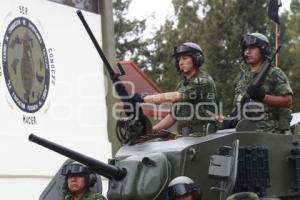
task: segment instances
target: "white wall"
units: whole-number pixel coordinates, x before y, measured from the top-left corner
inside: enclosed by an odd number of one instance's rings
[[[0,193],[1,199],[36,199],[50,180],[39,178],[27,178],[25,177],[53,176],[66,158],[29,141],[27,136],[32,133],[105,162],[111,155],[111,146],[108,140],[106,122],[107,122],[103,71],[102,62],[78,17],[74,8],[45,0],[1,0],[0,7],[0,51],[1,55],[0,70],[0,169]],[[3,73],[2,56],[2,48],[5,32],[10,22],[17,17],[24,17],[30,20],[38,29],[44,41],[49,56],[52,55],[53,63],[50,67],[50,80],[48,96],[43,106],[35,113],[28,113],[17,107],[8,90]],[[101,36],[101,19],[99,15],[83,12],[84,15],[96,37],[100,40]],[[36,120],[36,124],[28,124],[23,121],[23,117],[30,117]]]

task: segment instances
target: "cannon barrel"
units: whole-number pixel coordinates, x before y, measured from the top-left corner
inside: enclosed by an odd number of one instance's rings
[[[121,168],[101,162],[92,158],[72,150],[55,143],[40,137],[33,134],[30,134],[28,138],[29,140],[30,141],[52,150],[56,152],[72,159],[86,165],[87,166],[96,173],[101,175],[109,179],[121,180],[125,177],[127,173],[125,168]]]

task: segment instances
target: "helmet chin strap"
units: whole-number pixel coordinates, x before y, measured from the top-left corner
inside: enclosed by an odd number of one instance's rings
[[[183,78],[184,80],[183,84],[185,87],[188,83],[187,78],[185,75]]]

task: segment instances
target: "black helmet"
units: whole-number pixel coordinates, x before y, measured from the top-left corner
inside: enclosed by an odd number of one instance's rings
[[[90,172],[89,168],[82,164],[78,162],[74,162],[76,161],[72,162],[66,165],[62,168],[61,174],[64,176],[68,176],[72,175],[77,176],[84,176],[90,174]]]
[[[175,178],[169,183],[168,188],[168,198],[169,200],[173,200],[177,197],[179,197],[185,195],[189,193],[192,194],[193,198],[193,200],[201,200],[201,192],[199,187],[195,184],[193,180],[188,177],[184,176],[180,176]]]
[[[88,187],[92,187],[95,183],[97,179],[96,176],[97,175],[86,166],[78,162],[74,161],[70,162],[72,163],[67,164],[64,166],[63,167],[61,171],[61,175],[66,176],[66,181],[69,175],[70,176],[84,176],[86,179]],[[64,184],[67,184],[67,180],[66,183]]]
[[[204,62],[204,57],[203,52],[200,46],[194,43],[190,42],[186,42],[186,43],[181,44],[175,47],[174,48],[173,55],[172,55],[176,60],[176,66],[178,71],[179,69],[179,65],[177,60],[178,56],[183,55],[191,55],[192,57],[193,63],[198,67],[200,67]]]
[[[251,33],[245,35],[241,38],[240,43],[242,56],[244,59],[244,51],[247,47],[251,46],[255,46],[259,48],[260,48],[262,55],[264,59],[268,58],[269,54],[269,42],[268,38],[264,35],[260,33]]]

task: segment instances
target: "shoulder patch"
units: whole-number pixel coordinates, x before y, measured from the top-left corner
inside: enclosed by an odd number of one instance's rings
[[[193,82],[196,84],[197,84],[201,83],[202,79],[203,78],[195,78]]]
[[[278,74],[275,79],[277,80],[275,81],[281,84],[285,84],[286,82],[285,78],[280,74]]]
[[[284,73],[280,68],[276,67],[274,67],[272,71],[272,73],[276,82],[280,84],[285,84],[287,81],[287,79]]]
[[[208,78],[206,77],[198,77],[194,79],[193,82],[193,83],[198,84],[203,84],[204,82],[204,84],[209,82]]]

